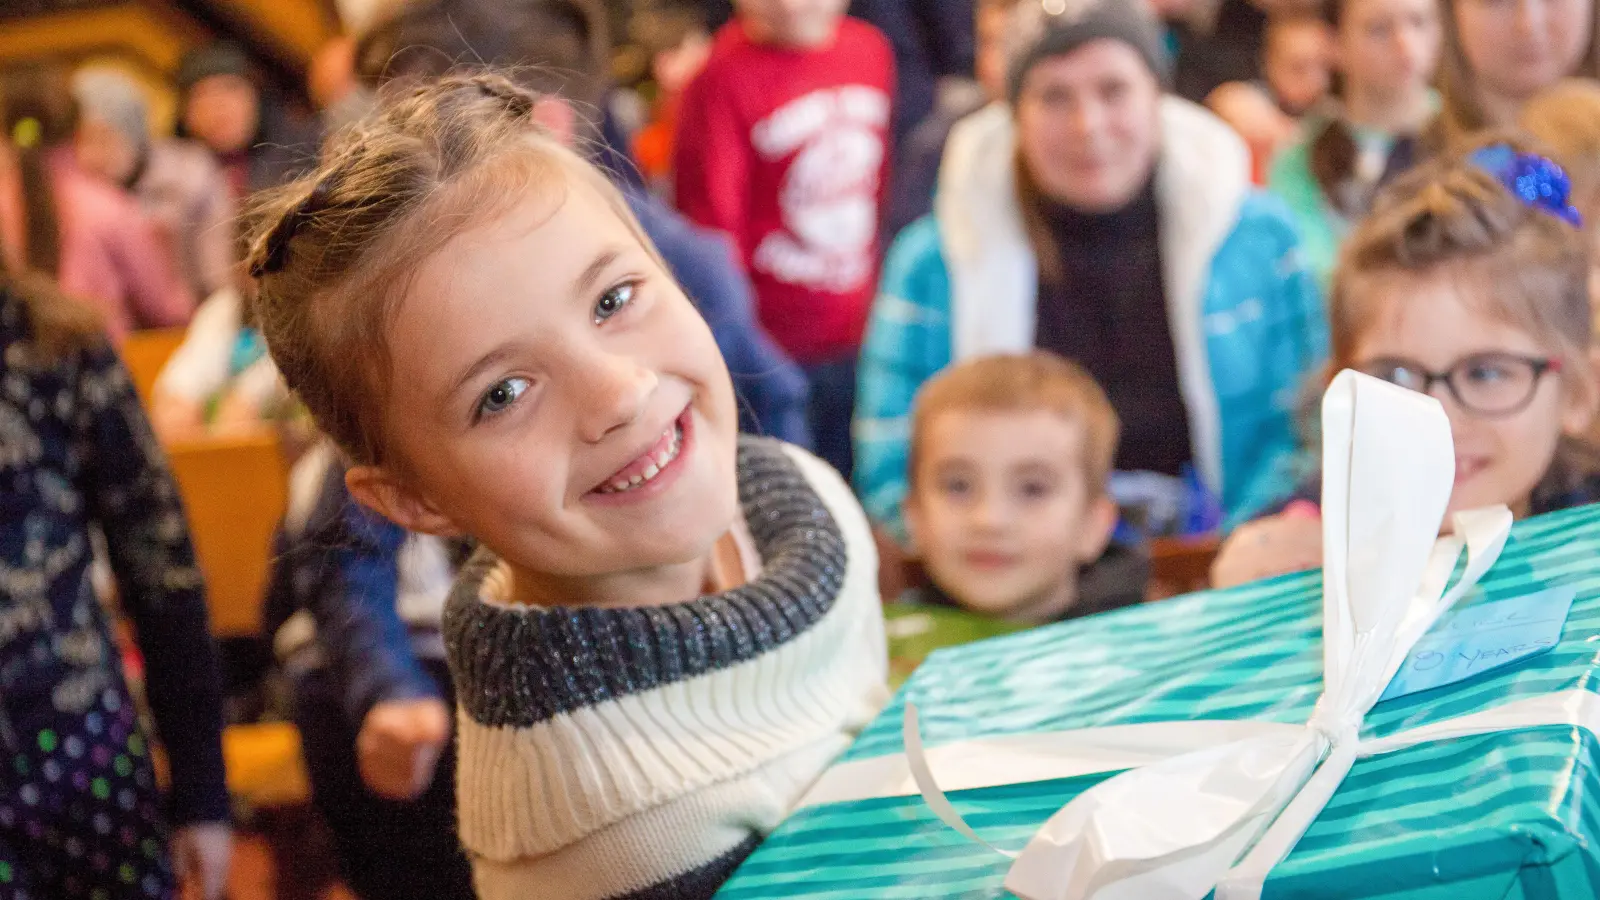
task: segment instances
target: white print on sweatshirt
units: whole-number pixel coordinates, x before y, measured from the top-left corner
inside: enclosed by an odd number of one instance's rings
[[[782,282],[837,294],[857,289],[871,277],[879,211],[878,199],[890,105],[888,96],[877,88],[855,85],[818,90],[792,100],[754,126],[751,143],[764,160],[774,163],[794,153],[778,197],[785,230],[769,233],[755,250],[753,268]]]

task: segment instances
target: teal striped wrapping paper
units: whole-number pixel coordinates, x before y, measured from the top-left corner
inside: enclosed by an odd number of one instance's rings
[[[1306,573],[1230,590],[1209,592],[935,652],[839,763],[903,753],[901,727],[907,698],[918,704],[925,743],[930,748],[979,738],[1153,722],[1210,719],[1305,723],[1321,690],[1321,573]],[[1359,761],[1327,808],[1266,884],[1267,900],[1374,897],[1437,900],[1600,898],[1600,744],[1589,730],[1569,723],[1433,742]],[[1010,862],[940,824],[916,795],[807,806],[790,817],[723,887],[718,900],[974,900],[1011,897],[1001,886]],[[1600,693],[1600,506],[1519,523],[1499,561],[1463,604],[1511,598],[1548,587],[1573,584],[1579,591],[1559,644],[1550,651],[1452,686],[1381,703],[1367,716],[1362,738],[1378,738],[1533,696],[1578,691]],[[1107,774],[951,792],[955,806],[986,841],[1018,850],[1052,814]]]

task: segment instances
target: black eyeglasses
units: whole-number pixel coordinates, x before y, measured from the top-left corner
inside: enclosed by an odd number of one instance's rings
[[[1495,417],[1513,415],[1527,408],[1534,398],[1541,378],[1546,374],[1561,371],[1560,360],[1503,353],[1481,353],[1465,357],[1443,372],[1434,372],[1413,361],[1395,358],[1379,358],[1360,367],[1360,371],[1405,388],[1426,394],[1431,392],[1436,383],[1444,383],[1455,402],[1464,410],[1480,416]]]

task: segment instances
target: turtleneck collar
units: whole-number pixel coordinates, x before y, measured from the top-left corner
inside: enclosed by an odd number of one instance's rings
[[[1041,198],[1041,207],[1045,220],[1060,241],[1081,244],[1118,243],[1132,237],[1156,233],[1159,226],[1160,213],[1156,198],[1154,171],[1151,176],[1132,200],[1117,210],[1105,213],[1091,213],[1075,209],[1049,198]]]

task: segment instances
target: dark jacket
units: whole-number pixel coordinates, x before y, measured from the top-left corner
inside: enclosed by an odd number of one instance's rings
[[[1181,24],[1171,25],[1171,40],[1175,47],[1173,66],[1173,91],[1180,96],[1201,104],[1209,94],[1224,83],[1238,81],[1249,82],[1261,77],[1260,65],[1267,15],[1249,0],[1223,0],[1217,11],[1214,25],[1211,33],[1202,33]]]
[[[433,697],[446,700],[443,689],[418,660],[417,645],[438,641],[438,625],[413,627],[402,620],[398,607],[400,550],[409,536],[405,530],[357,504],[345,488],[342,465],[336,461],[329,465],[309,515],[296,531],[281,528],[275,540],[274,566],[268,586],[265,617],[269,635],[276,632],[296,611],[308,612],[315,624],[316,663],[327,670],[342,690],[342,708],[346,722],[357,728],[371,708],[381,702]]]
[[[107,344],[50,363],[32,362],[31,325],[20,300],[0,286],[0,745],[26,737],[9,726],[47,714],[72,713],[78,698],[126,693],[117,645],[90,581],[92,528],[102,531],[123,608],[133,622],[145,661],[147,697],[171,764],[173,825],[226,820],[230,814],[221,747],[223,718],[219,654],[209,630],[204,590],[178,491],[125,368]]]
[[[850,14],[871,23],[888,37],[895,53],[897,84],[893,129],[897,145],[903,142],[915,127],[933,111],[936,102],[938,78],[947,76],[972,78],[974,70],[975,42],[975,10],[973,0],[852,0],[849,9]]]
[[[983,107],[986,101],[981,100],[960,108],[938,107],[914,128],[898,148],[889,198],[884,216],[883,234],[887,246],[905,228],[922,217],[932,214],[940,169],[946,145],[952,130],[961,119]]]

